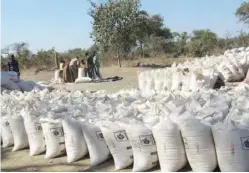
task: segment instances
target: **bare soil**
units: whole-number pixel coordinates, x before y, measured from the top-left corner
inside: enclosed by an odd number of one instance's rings
[[[138,83],[137,76],[140,71],[142,71],[150,69],[151,68],[138,68],[126,67],[122,68],[114,67],[105,67],[107,68],[102,68],[101,71],[103,78],[112,77],[116,76],[123,77],[123,79],[119,81],[113,82],[90,83],[85,83],[77,84],[73,83],[57,84],[52,85],[56,88],[64,88],[68,90],[88,90],[90,91],[105,90],[109,92],[115,92],[124,89],[138,88]],[[31,70],[27,71],[22,71],[21,73],[21,77],[23,80],[30,81],[36,81],[34,82],[42,81],[51,82],[51,80],[54,76],[54,72],[52,71],[42,71],[36,74],[35,75],[35,70]]]

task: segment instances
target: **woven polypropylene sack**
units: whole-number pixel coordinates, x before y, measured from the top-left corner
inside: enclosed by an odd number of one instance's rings
[[[14,144],[14,141],[10,126],[10,121],[9,123],[10,117],[4,116],[6,117],[2,117],[0,121],[1,123],[1,129],[2,141],[3,145],[1,146],[4,148],[11,146]]]
[[[81,125],[83,132],[87,145],[90,157],[91,165],[91,166],[95,166],[107,160],[110,156],[110,152],[104,139],[104,137],[99,127],[91,123],[86,123],[82,122]]]
[[[29,144],[30,152],[30,156],[32,156],[37,155],[42,153],[46,150],[44,137],[41,124],[39,120],[39,119],[34,120],[28,119],[24,119],[24,123],[25,129],[27,133]]]
[[[158,165],[158,158],[156,146],[154,138],[153,139],[152,131],[145,126],[143,125],[138,124],[128,128],[126,131],[132,147],[134,160],[133,169],[134,172],[140,172],[148,170]]]
[[[49,159],[52,158],[65,154],[66,150],[65,149],[65,143],[64,134],[61,122],[55,123],[54,121],[53,123],[45,122],[46,123],[42,123],[43,135],[44,133],[46,147],[46,151],[45,158]]]
[[[102,133],[103,131],[104,138],[112,155],[114,159],[115,167],[116,170],[119,170],[125,168],[129,166],[133,163],[133,157],[132,148],[131,146],[127,135],[125,129],[116,124],[112,123],[111,123],[106,126],[101,127]]]
[[[214,138],[218,161],[219,167],[222,172],[248,172],[249,170],[249,163],[248,165],[249,157],[249,130],[247,129],[241,129],[234,126],[228,126],[224,124],[219,123],[212,128],[212,131]]]
[[[62,124],[65,135],[65,144],[67,156],[67,162],[70,163],[74,162],[85,156],[88,152],[87,147],[82,130],[80,122],[70,117],[66,117],[63,121],[62,119]]]
[[[180,130],[181,130],[184,143],[187,157],[189,163],[194,172],[209,172],[215,170],[217,166],[217,161],[213,138],[212,134],[211,129],[209,126],[202,124],[199,120],[190,118],[188,119],[184,119],[184,120],[180,125]]]
[[[158,154],[161,170],[163,172],[175,172],[180,170],[187,164],[187,160],[183,142],[180,130],[177,125],[173,123],[170,119],[166,119],[161,118],[160,123],[153,127],[152,132],[153,130],[153,135],[155,139],[157,148]]]
[[[24,125],[23,118],[20,116],[13,116],[10,121],[10,125],[13,136],[14,142],[14,147],[12,151],[17,151],[22,149],[30,147],[29,146],[29,144],[27,134]]]

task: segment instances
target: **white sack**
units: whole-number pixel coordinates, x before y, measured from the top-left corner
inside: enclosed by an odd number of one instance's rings
[[[75,82],[76,83],[87,83],[92,81],[92,79],[88,77],[80,77],[82,78],[77,78]]]
[[[55,122],[48,123],[50,122],[48,122],[42,123],[43,135],[44,133],[46,147],[46,151],[45,158],[50,159],[61,155],[65,153],[65,143],[64,134],[61,122],[59,121]]]
[[[214,143],[210,127],[203,124],[198,120],[196,119],[188,118],[179,123],[182,134],[183,139],[187,156],[187,158],[192,169],[196,172],[210,172],[214,170],[217,166],[216,152],[215,151]]]
[[[31,156],[37,155],[42,153],[45,152],[46,148],[45,146],[45,142],[44,138],[41,124],[39,120],[40,119],[30,119],[24,118],[24,124],[27,134],[29,143],[30,155]]]
[[[132,147],[133,153],[134,162],[133,167],[133,172],[141,172],[146,171],[158,165],[158,158],[156,146],[155,141],[152,134],[152,131],[145,126],[141,124],[136,124],[138,125],[133,125],[126,130],[130,143]]]
[[[13,136],[14,142],[14,147],[12,151],[17,151],[26,148],[30,147],[29,146],[28,138],[25,129],[23,119],[21,116],[12,116],[10,121],[10,125]]]
[[[78,78],[82,78],[85,77],[84,74],[84,68],[78,68]]]
[[[163,172],[176,172],[180,170],[187,164],[187,160],[183,142],[181,135],[180,129],[171,120],[167,118],[166,120],[162,118],[161,118],[159,123],[155,126],[152,128],[154,139],[155,137],[156,144],[161,170]]]
[[[10,126],[10,117],[5,116],[3,117],[2,117],[0,121],[1,123],[1,127],[2,143],[3,143],[2,147],[5,148],[13,145],[14,143],[14,141]]]
[[[125,129],[118,125],[113,123],[109,123],[105,125],[107,126],[102,126],[101,129],[104,136],[104,138],[109,149],[114,159],[115,167],[116,170],[119,170],[125,168],[129,166],[133,163],[133,159],[132,148],[131,146],[127,135]]]
[[[232,124],[228,125],[220,123],[215,126],[212,129],[213,134],[214,138],[218,161],[219,167],[222,172],[248,172],[249,170],[249,130],[247,129],[241,129]]]
[[[66,117],[63,121],[62,119],[62,124],[65,135],[65,144],[67,156],[67,162],[70,163],[74,162],[85,156],[88,152],[86,143],[82,131],[80,122],[70,117]]]
[[[109,158],[110,154],[110,152],[104,139],[104,137],[99,127],[91,123],[82,123],[81,125],[83,132],[87,145],[90,157],[91,162],[91,166],[95,166],[105,161]]]
[[[249,84],[249,70],[248,70],[245,80],[245,82],[248,82]]]
[[[55,70],[54,77],[52,80],[53,83],[62,83],[63,81],[60,76],[60,70]]]

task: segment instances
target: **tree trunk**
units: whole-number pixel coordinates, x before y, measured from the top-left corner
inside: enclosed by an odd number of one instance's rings
[[[117,57],[118,61],[118,65],[121,69],[121,60],[120,56],[119,49],[117,49]]]
[[[55,64],[55,68],[58,69],[59,68],[59,64],[57,52],[55,52],[54,55]]]
[[[144,53],[143,44],[141,44],[141,46],[142,58],[144,58]]]

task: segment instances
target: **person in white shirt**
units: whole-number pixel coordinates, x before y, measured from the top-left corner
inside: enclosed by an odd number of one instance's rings
[[[76,78],[77,80],[78,74],[79,60],[79,58],[77,57],[75,58],[70,61],[69,68],[71,79],[72,82],[75,82]]]

